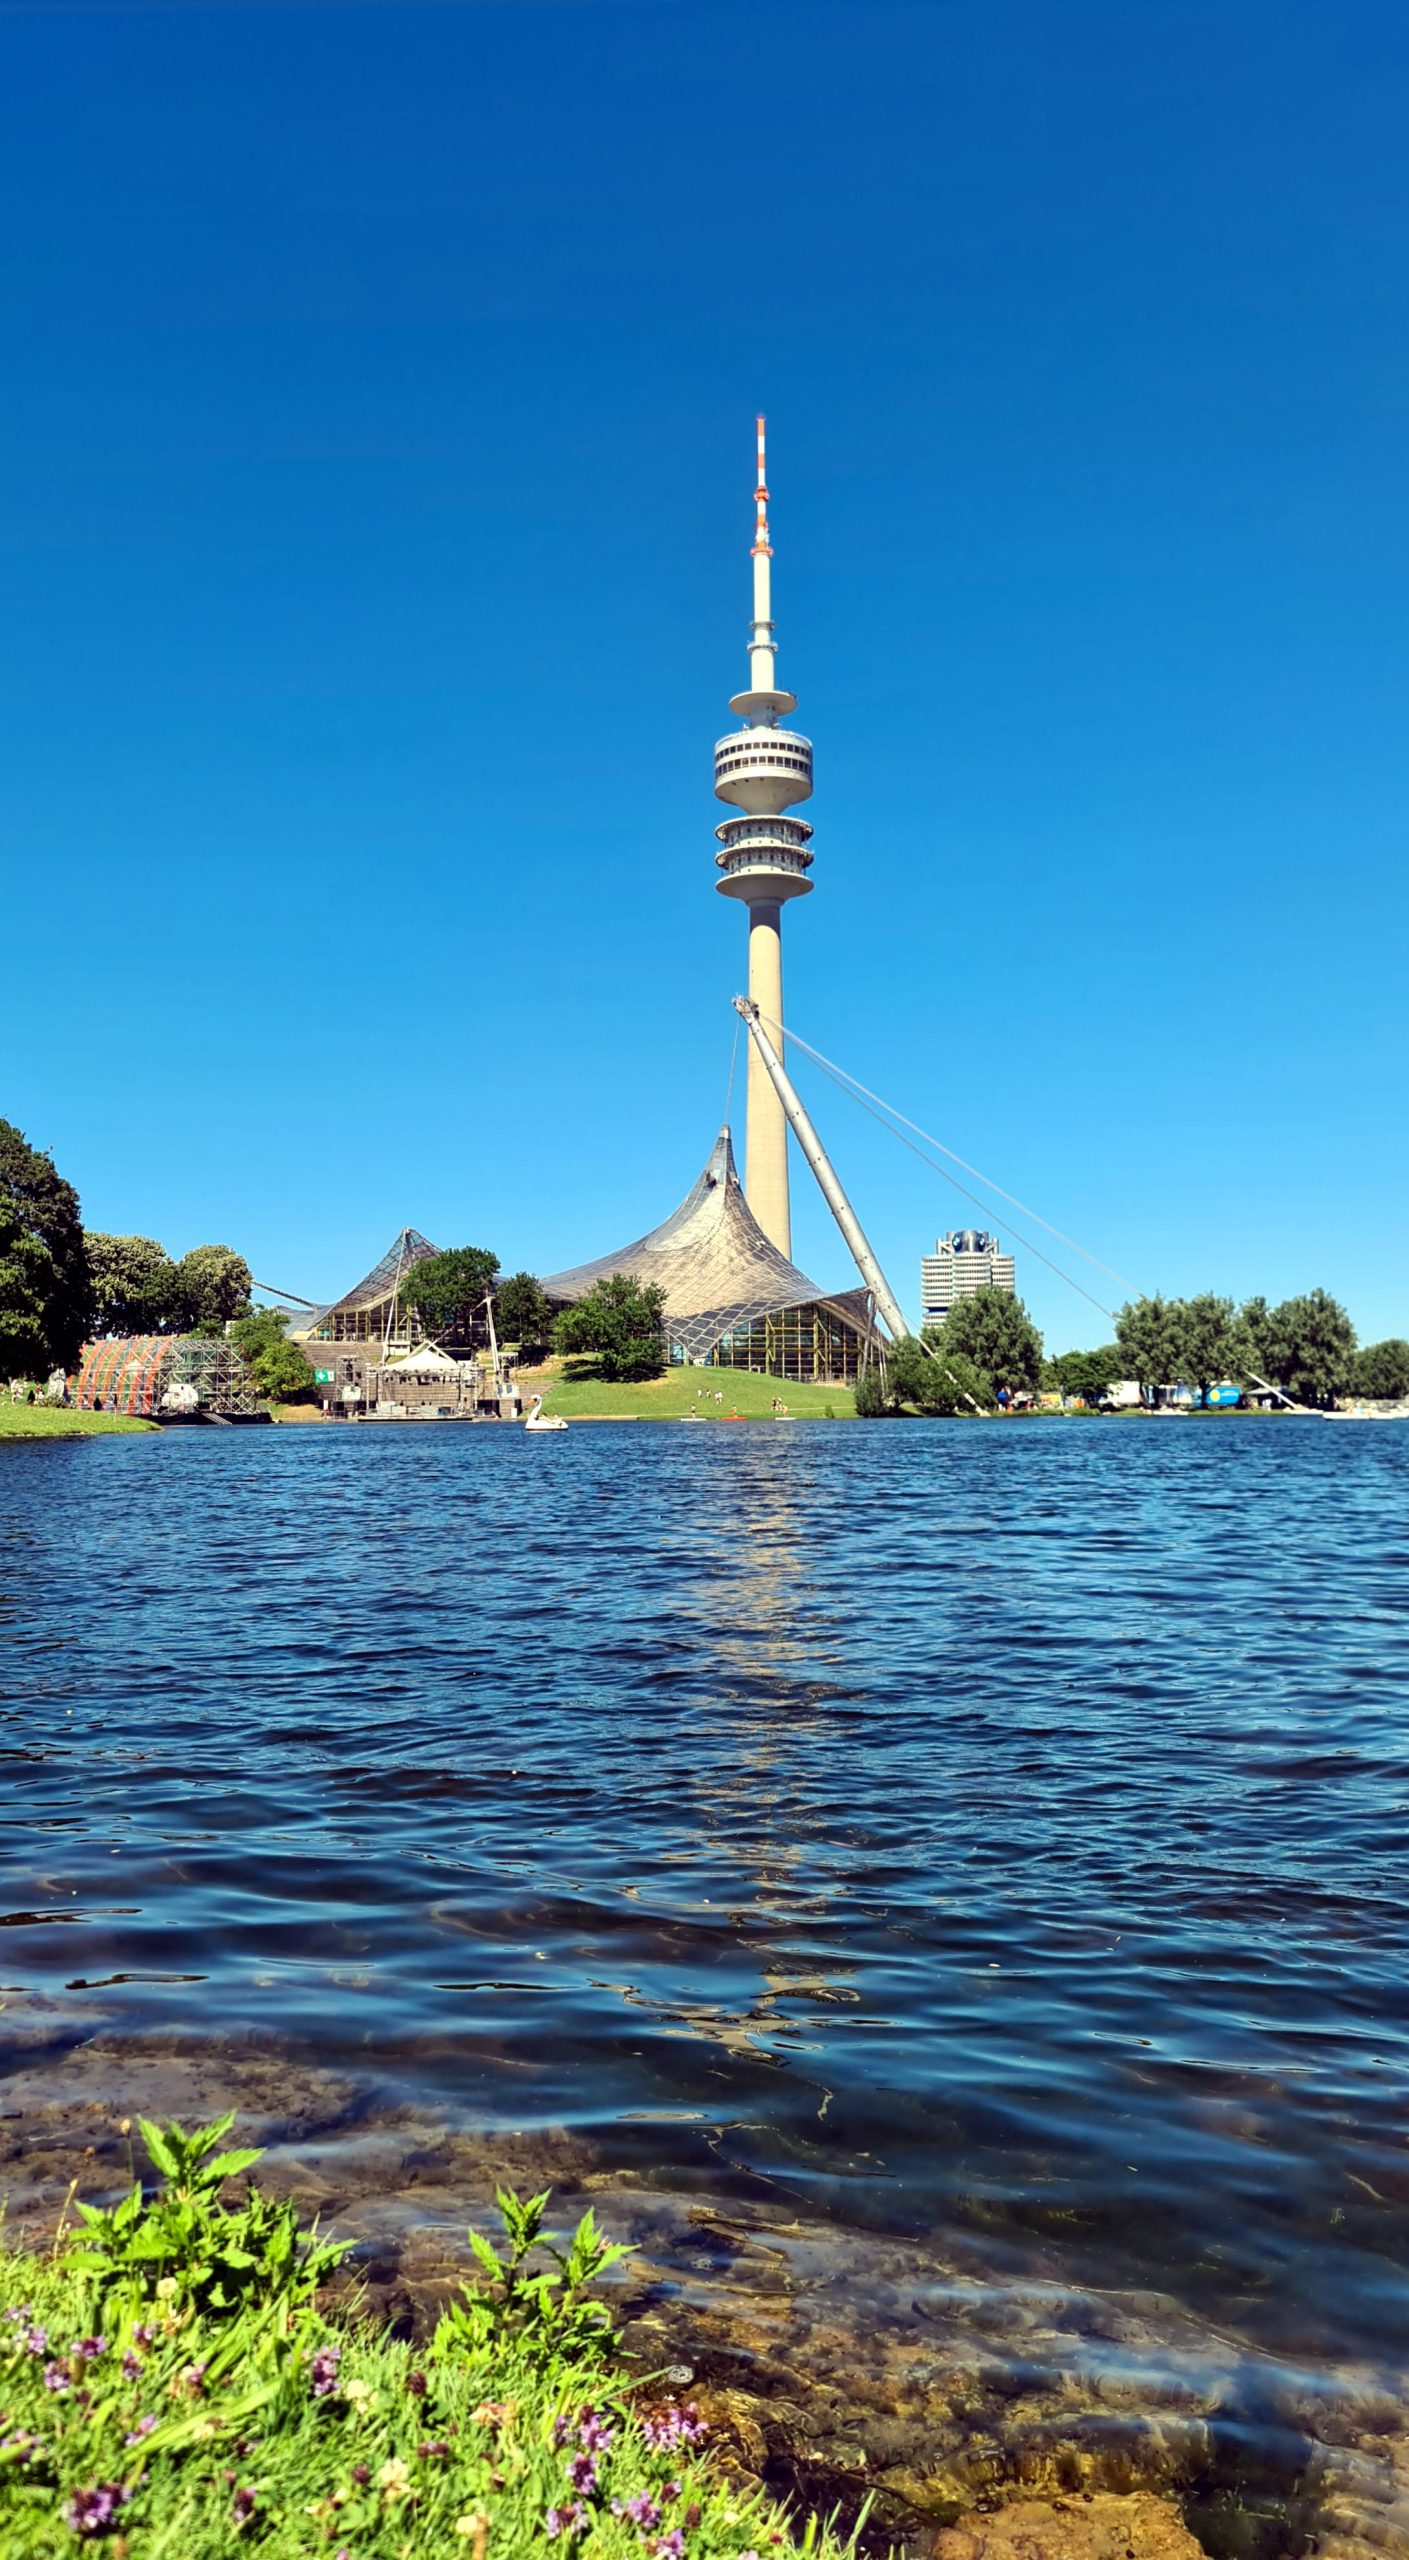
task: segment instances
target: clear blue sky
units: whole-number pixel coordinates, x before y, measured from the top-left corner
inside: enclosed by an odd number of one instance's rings
[[[1409,16],[1390,6],[711,0],[13,6],[0,4],[0,489],[1,1110],[54,1152],[95,1227],[238,1245],[264,1277],[318,1297],[359,1277],[403,1222],[541,1270],[609,1248],[663,1216],[693,1178],[723,1111],[744,919],[714,892],[710,749],[745,672],[753,412],[769,412],[780,666],[817,753],[815,894],[786,918],[788,1009],[799,1030],[1144,1287],[1342,1291],[1365,1338],[1409,1330],[1405,1083],[1409,605]],[[858,1112],[810,1081],[840,1168],[906,1301],[934,1233],[975,1213]],[[1109,1328],[1024,1253],[1019,1280],[1055,1348]],[[841,1241],[796,1168],[796,1253],[822,1281],[846,1278]]]

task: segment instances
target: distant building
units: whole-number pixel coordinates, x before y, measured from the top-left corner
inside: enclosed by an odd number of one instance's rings
[[[1015,1257],[1002,1251],[999,1237],[985,1231],[962,1230],[939,1237],[933,1254],[921,1257],[921,1296],[923,1320],[927,1325],[941,1322],[956,1300],[989,1285],[1015,1295]]]

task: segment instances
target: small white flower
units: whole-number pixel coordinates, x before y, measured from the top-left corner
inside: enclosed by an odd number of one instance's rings
[[[396,2457],[392,2457],[383,2462],[377,2475],[377,2483],[389,2497],[399,2497],[405,2494],[410,2480],[409,2467],[405,2461]]]
[[[158,2280],[155,2289],[158,2299],[169,2301],[175,2297],[179,2289],[178,2280],[173,2276],[167,2275]]]
[[[374,2388],[364,2379],[356,2376],[344,2385],[344,2398],[360,2411],[364,2411],[374,2402],[376,2395]]]

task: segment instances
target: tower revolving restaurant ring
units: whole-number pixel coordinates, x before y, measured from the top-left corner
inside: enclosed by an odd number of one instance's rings
[[[715,793],[718,798],[755,814],[772,814],[811,796],[813,787],[813,754],[811,742],[796,732],[763,726],[731,732],[717,742],[714,752]]]

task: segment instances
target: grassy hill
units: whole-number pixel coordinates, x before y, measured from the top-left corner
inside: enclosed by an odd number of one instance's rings
[[[780,1399],[796,1419],[854,1418],[854,1394],[847,1387],[789,1383],[753,1373],[686,1367],[671,1368],[660,1378],[635,1385],[616,1385],[590,1379],[566,1380],[556,1359],[538,1370],[519,1373],[526,1402],[536,1392],[543,1393],[546,1411],[573,1420],[641,1418],[678,1421],[697,1410],[714,1421],[731,1414],[771,1422],[773,1398]]]

